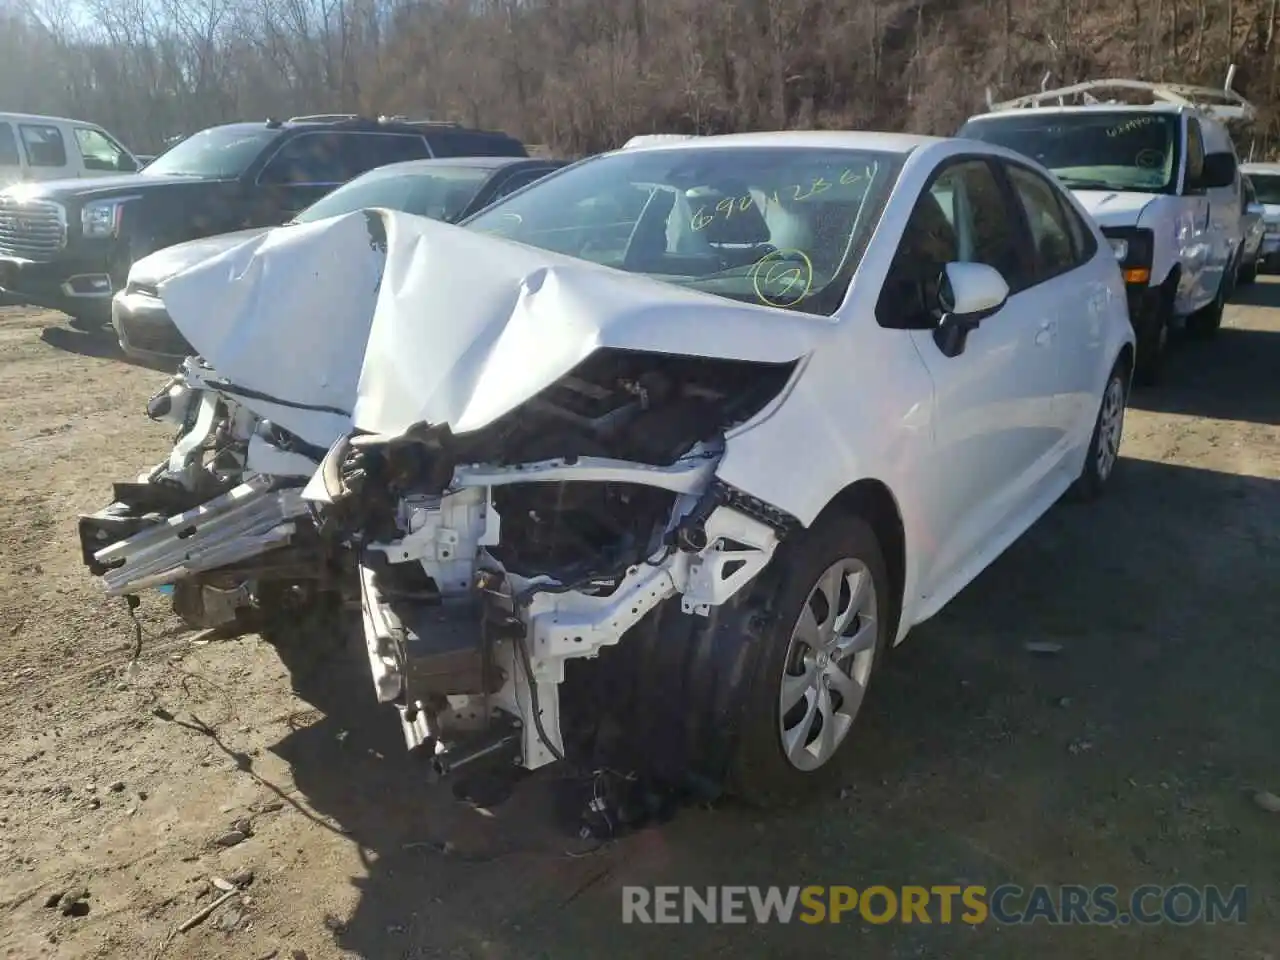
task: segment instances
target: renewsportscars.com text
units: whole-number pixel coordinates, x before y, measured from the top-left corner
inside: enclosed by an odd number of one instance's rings
[[[1246,887],[1139,885],[1124,895],[1115,885],[1022,886],[1007,884],[995,887],[948,885],[890,887],[877,884],[860,889],[850,886],[757,887],[753,886],[688,887],[622,887],[622,919],[624,923],[668,924],[695,923],[833,923],[1006,924],[1093,925],[1246,923],[1248,892]]]

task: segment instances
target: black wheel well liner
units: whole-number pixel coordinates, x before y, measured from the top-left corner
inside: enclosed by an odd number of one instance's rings
[[[1121,348],[1117,356],[1117,362],[1123,362],[1127,375],[1132,377],[1135,359],[1133,345],[1127,342]]]
[[[683,612],[679,596],[668,598],[593,660],[569,660],[561,689],[562,731],[570,758],[586,769],[610,768],[631,770],[654,782],[672,785],[691,795],[710,800],[723,789],[743,723],[743,711],[773,617],[773,602],[780,575],[776,557],[757,580],[705,616]],[[897,502],[885,483],[865,478],[843,488],[812,523],[817,526],[831,510],[850,511],[870,525],[879,542],[892,584],[892,625],[896,634],[905,577],[905,535]]]

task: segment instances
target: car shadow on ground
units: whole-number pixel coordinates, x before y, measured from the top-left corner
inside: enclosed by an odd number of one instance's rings
[[[112,328],[108,326],[96,327],[89,329],[75,329],[68,326],[47,326],[41,331],[40,338],[46,344],[56,349],[88,357],[116,359],[121,360],[125,359]]]
[[[407,760],[393,713],[374,704],[362,651],[353,643],[343,669],[311,673],[301,692],[329,713],[318,724],[290,734],[271,749],[291,765],[298,789],[366,852],[356,911],[331,925],[336,946],[362,957],[646,957],[658,949],[685,956],[847,956],[852,943],[879,957],[951,956],[958,941],[983,958],[1113,956],[1132,950],[1131,930],[1086,928],[1064,937],[1043,924],[1014,928],[886,924],[621,926],[621,888],[624,884],[886,884],[1115,883],[1123,889],[1145,882],[1250,883],[1253,904],[1275,896],[1280,845],[1273,819],[1250,805],[1247,790],[1275,775],[1273,734],[1280,722],[1280,645],[1273,643],[1280,612],[1280,482],[1124,458],[1108,496],[1094,506],[1062,503],[888,659],[857,729],[845,786],[785,810],[762,812],[731,803],[684,810],[672,821],[591,852],[555,819],[555,770],[534,776],[489,817],[455,801]],[[1145,927],[1143,944],[1163,957],[1226,955],[1265,929],[1253,927]],[[1025,649],[1033,641],[1057,646],[1040,655]]]
[[[1233,326],[1228,324],[1220,328],[1216,336],[1208,340],[1180,338],[1168,356],[1162,382],[1156,387],[1134,389],[1129,405],[1141,410],[1273,425],[1280,424],[1280,332]],[[1232,305],[1261,307],[1280,306],[1280,283],[1260,283],[1239,289],[1233,298]]]
[[[147,361],[130,357],[123,353],[113,328],[108,325],[86,329],[76,329],[69,326],[48,326],[41,331],[40,339],[53,348],[82,356],[115,360],[134,366],[162,373],[172,374],[179,365],[179,361]]]

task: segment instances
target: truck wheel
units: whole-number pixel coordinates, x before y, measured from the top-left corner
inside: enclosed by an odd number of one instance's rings
[[[882,659],[894,621],[894,600],[882,550],[871,527],[859,517],[833,509],[789,543],[788,556],[773,560],[784,565],[745,704],[740,734],[730,772],[730,791],[751,803],[770,804],[822,788],[838,775],[848,752],[849,736],[864,700],[873,671]]]
[[[1139,385],[1150,386],[1157,384],[1162,376],[1166,359],[1170,326],[1172,322],[1177,283],[1176,271],[1166,279],[1159,289],[1154,303],[1144,316],[1132,318],[1135,333],[1137,358],[1134,374],[1134,382]]]

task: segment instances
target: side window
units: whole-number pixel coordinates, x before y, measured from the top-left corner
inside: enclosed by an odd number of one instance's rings
[[[29,165],[33,167],[64,167],[68,164],[65,145],[61,132],[55,126],[30,124],[19,124],[19,130]]]
[[[1205,150],[1201,130],[1197,120],[1189,117],[1186,121],[1187,125],[1187,158],[1185,183],[1189,185],[1199,181],[1203,174]]]
[[[1081,265],[1091,260],[1097,251],[1097,242],[1093,233],[1071,205],[1059,198],[1059,202],[1071,236],[1076,265]]]
[[[437,157],[488,156],[527,156],[519,142],[505,136],[490,136],[480,133],[446,128],[443,132],[429,134],[433,155]]]
[[[549,171],[543,168],[537,168],[532,170],[521,171],[508,177],[498,188],[491,199],[490,203],[496,202],[523,187],[545,176]]]
[[[1077,263],[1072,234],[1055,188],[1040,175],[1024,167],[1012,164],[1007,167],[1012,186],[1022,206],[1031,236],[1032,250],[1036,261],[1034,282],[1041,282],[1072,269]]]
[[[354,145],[349,136],[339,133],[322,132],[312,133],[308,132],[299,134],[286,141],[269,161],[258,178],[260,183],[278,185],[331,185],[344,183],[361,171],[352,169]]]
[[[1242,197],[1241,206],[1242,212],[1247,212],[1249,206],[1253,204],[1257,203],[1257,194],[1251,179],[1242,175],[1241,181],[1242,185]],[[3,143],[2,134],[0,134],[0,164],[4,164],[3,155]]]
[[[0,167],[16,167],[20,165],[20,157],[16,138],[12,126],[7,123],[0,123]]]
[[[999,270],[1013,290],[1025,285],[1018,282],[1022,274],[1015,237],[1014,224],[999,184],[988,162],[970,159],[950,166],[942,171],[919,198],[908,221],[877,304],[877,320],[882,326],[903,329],[924,329],[933,327],[942,315],[938,302],[938,284],[947,262],[982,262]]]
[[[119,171],[133,167],[128,155],[121,147],[99,131],[90,128],[76,127],[73,132],[86,170]]]
[[[420,136],[409,134],[387,134],[344,134],[352,152],[351,161],[354,176],[380,166],[403,161],[424,159],[430,156],[425,140]]]

